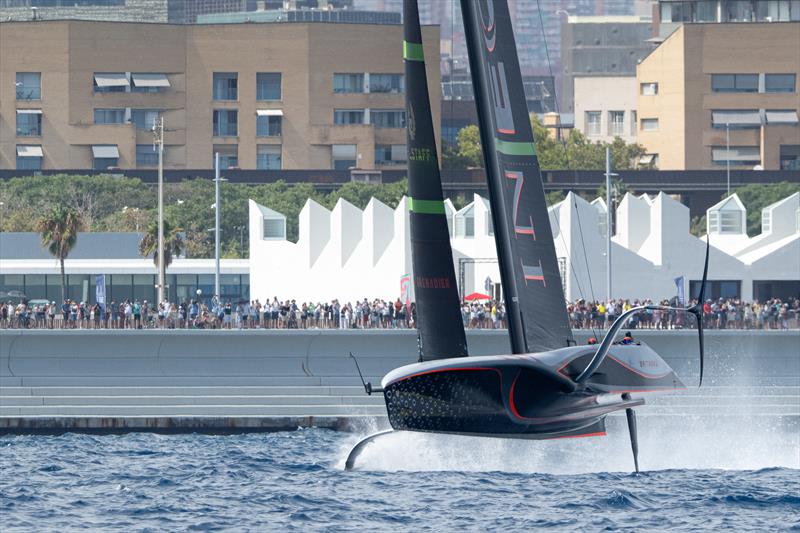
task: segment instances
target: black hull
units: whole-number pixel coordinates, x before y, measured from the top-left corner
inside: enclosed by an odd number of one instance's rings
[[[588,356],[586,346],[524,356],[501,356],[461,358],[411,365],[395,370],[384,379],[383,388],[389,419],[392,429],[492,437],[535,439],[605,435],[604,419],[609,413],[634,407],[645,403],[642,399],[621,399],[621,394],[631,392],[671,391],[684,387],[660,359],[668,371],[665,375],[659,368],[650,373],[637,371],[634,367],[637,361],[650,362],[655,354],[646,346],[628,346],[618,357],[608,361],[597,374],[598,381],[581,386],[574,383],[568,373],[573,363],[578,363]]]

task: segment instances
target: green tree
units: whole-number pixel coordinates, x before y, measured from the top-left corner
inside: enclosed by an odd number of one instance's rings
[[[404,178],[403,180],[388,184],[371,184],[360,182],[349,182],[328,194],[323,204],[330,209],[334,207],[340,198],[342,198],[363,210],[373,197],[390,207],[395,208],[399,203],[403,196],[407,195],[408,189],[408,180]]]
[[[554,190],[546,193],[546,202],[548,207],[556,204],[564,200],[566,196],[563,191],[559,190]]]
[[[483,167],[483,162],[479,131],[477,125],[470,125],[461,129],[457,135],[458,155],[467,168]]]
[[[66,299],[66,289],[65,260],[77,242],[78,233],[83,227],[83,222],[79,213],[74,209],[61,205],[50,208],[49,212],[40,218],[37,223],[37,231],[41,233],[42,246],[47,248],[50,254],[59,259],[61,279],[61,300]]]
[[[536,115],[531,115],[531,124],[536,150],[540,165],[543,170],[557,170],[561,169],[580,170],[601,170],[605,168],[605,150],[608,145],[611,149],[612,167],[616,170],[626,170],[640,167],[638,162],[647,151],[640,145],[627,143],[620,138],[616,138],[610,143],[592,142],[578,130],[571,130],[566,140],[562,142],[555,139],[547,128]],[[462,129],[458,135],[458,155],[470,166],[478,167],[482,166],[480,139],[477,126],[471,125]]]
[[[618,200],[619,203],[627,192],[633,193],[634,191],[628,187],[626,183],[621,180],[612,177],[611,183],[612,193]],[[595,194],[595,198],[599,197],[605,200],[606,196],[606,186],[604,182],[597,190]]]
[[[182,228],[173,227],[171,223],[165,219],[163,223],[164,239],[164,268],[166,269],[171,263],[174,257],[179,256],[184,248],[184,242],[181,234]],[[153,221],[149,225],[139,244],[139,251],[141,255],[146,257],[152,254],[154,263],[157,267],[159,262],[158,255],[158,221]]]
[[[768,185],[758,184],[751,184],[737,188],[733,192],[737,194],[747,209],[747,231],[748,235],[753,236],[759,234],[761,230],[761,223],[762,209],[791,195],[800,191],[800,183],[785,181]],[[728,194],[723,194],[720,198],[725,198]]]

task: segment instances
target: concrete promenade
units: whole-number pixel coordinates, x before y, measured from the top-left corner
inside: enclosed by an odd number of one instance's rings
[[[356,354],[366,377],[376,383],[389,369],[416,361],[416,335],[414,331],[394,330],[349,331],[299,330],[194,331],[174,330],[115,331],[99,330],[57,331],[5,330],[0,333],[0,433],[95,431],[221,432],[285,430],[308,426],[350,429],[369,419],[384,418],[385,412],[382,396],[365,396],[348,352]],[[636,337],[656,349],[689,385],[687,392],[648,400],[649,405],[639,410],[641,416],[757,416],[796,421],[800,415],[800,331],[708,331],[706,382],[702,389],[696,389],[698,366],[696,331],[637,331]],[[468,341],[472,355],[499,354],[509,350],[505,331],[468,331]],[[578,332],[578,340],[584,343],[588,332]]]

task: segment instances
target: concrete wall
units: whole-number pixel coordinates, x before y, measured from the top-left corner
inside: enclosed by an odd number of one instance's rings
[[[374,382],[393,368],[416,361],[416,331],[118,331],[32,331],[4,330],[0,336],[0,386],[60,386],[251,385],[358,385],[359,380],[348,354],[352,352],[358,356],[364,374]],[[800,385],[800,331],[713,331],[706,334],[707,361],[706,385]],[[635,337],[651,346],[668,361],[689,386],[695,385],[698,368],[696,331],[638,331]],[[467,337],[472,355],[508,353],[508,337],[504,331],[470,331]],[[589,332],[578,332],[577,339],[583,343]]]

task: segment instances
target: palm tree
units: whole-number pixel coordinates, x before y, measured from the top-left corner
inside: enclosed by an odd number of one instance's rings
[[[66,297],[66,287],[65,260],[77,242],[78,232],[83,229],[83,221],[77,210],[61,205],[54,207],[37,222],[37,229],[41,234],[42,246],[48,248],[50,253],[60,261],[61,285],[61,296],[62,302]]]
[[[166,269],[171,263],[173,258],[180,255],[185,248],[185,244],[182,237],[182,228],[173,228],[166,219],[163,223],[164,229],[164,268]],[[158,222],[152,222],[143,236],[139,244],[139,252],[143,256],[153,255],[154,264],[158,267]]]

